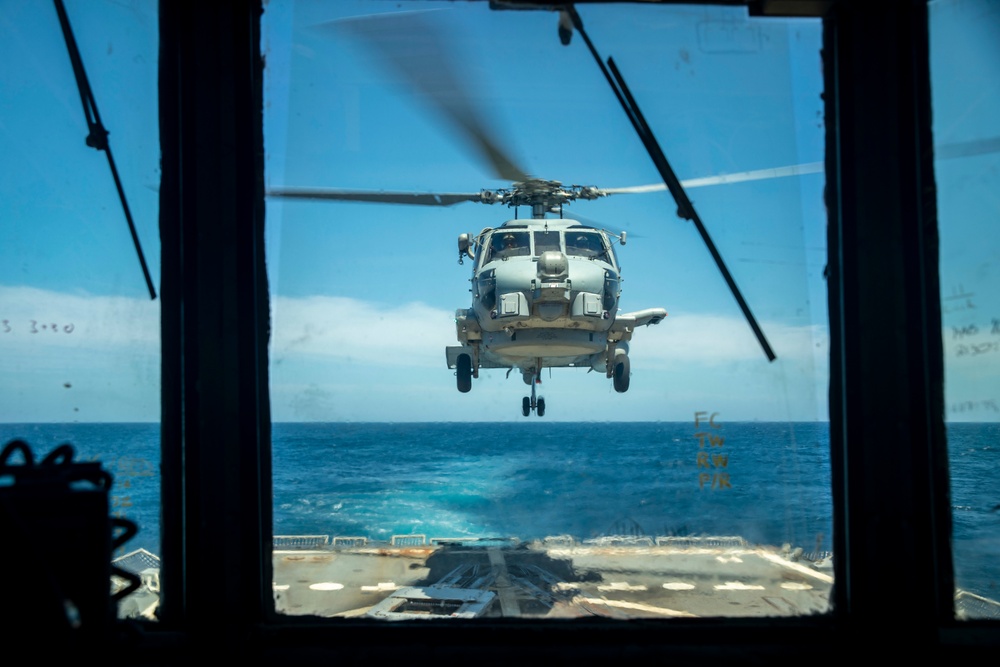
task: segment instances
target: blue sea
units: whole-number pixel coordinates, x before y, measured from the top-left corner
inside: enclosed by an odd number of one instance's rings
[[[389,540],[393,535],[420,534],[430,538],[537,538],[568,535],[580,540],[611,536],[740,536],[752,543],[789,545],[817,555],[832,551],[832,511],[828,423],[564,423],[527,421],[518,423],[278,423],[273,427],[274,535],[322,535]],[[0,424],[0,442],[25,439],[38,461],[60,444],[71,443],[77,461],[98,460],[112,474],[111,513],[137,522],[140,531],[119,552],[140,548],[159,553],[159,424]],[[993,598],[1000,597],[1000,484],[1000,424],[951,424],[948,429],[951,464],[956,585]]]

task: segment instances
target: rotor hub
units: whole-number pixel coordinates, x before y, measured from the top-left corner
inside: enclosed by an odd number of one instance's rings
[[[480,201],[487,204],[502,203],[510,207],[531,206],[536,210],[547,211],[558,210],[562,205],[577,199],[595,199],[607,195],[596,186],[565,186],[559,181],[540,179],[532,179],[513,183],[511,187],[494,190],[481,190]]]

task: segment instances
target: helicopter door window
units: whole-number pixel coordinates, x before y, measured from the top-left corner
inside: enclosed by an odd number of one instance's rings
[[[587,232],[571,232],[567,234],[567,255],[589,258],[596,258],[605,254],[606,249],[600,236],[596,234]]]
[[[561,249],[559,232],[551,231],[539,231],[534,233],[534,256],[538,256],[547,251],[560,251]]]

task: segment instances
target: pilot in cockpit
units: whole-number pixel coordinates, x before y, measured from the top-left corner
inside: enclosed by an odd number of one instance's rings
[[[603,245],[599,237],[594,234],[586,233],[577,234],[571,241],[567,240],[567,254],[590,258],[594,258],[600,256],[604,251]]]
[[[519,245],[514,234],[509,232],[502,235],[495,235],[493,242],[493,256],[500,258],[509,257],[518,254]]]

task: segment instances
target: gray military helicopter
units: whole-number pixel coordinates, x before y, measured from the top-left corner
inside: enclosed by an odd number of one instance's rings
[[[563,200],[600,195],[596,188],[563,188],[558,182],[537,180],[518,183],[511,190],[491,194],[501,199],[532,206],[531,220],[511,220],[473,236],[464,233],[457,239],[461,262],[465,255],[473,259],[473,307],[456,311],[457,338],[461,345],[446,348],[448,367],[456,369],[458,391],[468,392],[480,368],[518,368],[532,395],[522,399],[522,413],[526,416],[533,410],[544,416],[546,400],[535,395],[543,367],[582,367],[605,373],[620,394],[628,390],[630,382],[629,343],[637,327],[660,323],[668,313],[659,307],[623,314],[618,309],[621,287],[620,268],[614,242],[625,244],[625,231],[618,236],[571,219],[545,219],[545,212],[560,207]]]
[[[668,314],[661,306],[620,314],[621,270],[615,245],[626,245],[626,232],[616,233],[563,216],[563,206],[577,200],[592,200],[607,196],[670,189],[677,199],[682,187],[777,177],[818,170],[820,165],[765,170],[676,182],[671,173],[665,183],[618,188],[572,185],[528,176],[499,147],[465,89],[464,79],[451,70],[456,61],[441,49],[449,40],[419,11],[339,21],[332,25],[342,37],[358,39],[414,86],[417,92],[461,132],[497,177],[511,183],[511,187],[467,193],[431,193],[276,187],[267,192],[271,197],[449,207],[464,201],[504,205],[515,210],[515,218],[476,233],[462,233],[458,238],[459,263],[472,259],[472,306],[457,309],[455,320],[458,345],[446,347],[447,367],[454,370],[459,392],[469,392],[481,369],[518,369],[532,393],[522,399],[522,415],[545,415],[545,398],[536,395],[543,368],[583,368],[604,373],[619,394],[630,389],[629,343],[638,327],[659,324]],[[770,358],[774,356],[705,232],[703,236]],[[680,198],[678,211],[704,229],[686,198]],[[521,206],[531,207],[530,220],[516,216]],[[577,30],[583,30],[574,10]]]

